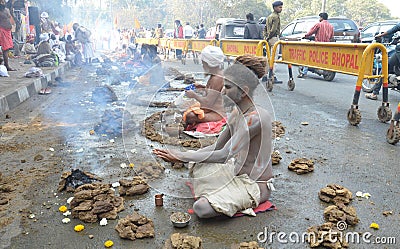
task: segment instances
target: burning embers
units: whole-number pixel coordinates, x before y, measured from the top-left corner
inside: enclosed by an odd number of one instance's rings
[[[88,172],[85,172],[78,169],[72,169],[71,172],[64,172],[61,177],[61,181],[59,183],[58,191],[60,192],[64,190],[68,192],[72,192],[77,188],[82,185],[92,183],[96,181],[100,181],[101,179],[94,175]]]

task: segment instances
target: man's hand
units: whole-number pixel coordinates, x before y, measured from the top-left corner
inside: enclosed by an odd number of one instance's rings
[[[174,163],[178,163],[183,162],[174,155],[173,154],[172,152],[168,150],[158,149],[154,149],[153,152],[154,154],[165,161]]]
[[[195,89],[199,88],[203,88],[203,90],[206,86],[202,84],[198,83],[194,83],[193,85],[197,88]]]
[[[191,98],[195,98],[196,94],[194,91],[190,90],[189,91],[185,91],[187,92],[185,93],[187,97]]]

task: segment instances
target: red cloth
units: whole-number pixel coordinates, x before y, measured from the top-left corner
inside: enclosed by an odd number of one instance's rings
[[[205,134],[216,134],[220,132],[227,121],[227,118],[224,118],[219,121],[213,122],[209,122],[199,123],[193,126],[189,126],[185,129],[188,130],[195,131],[204,133]]]
[[[268,211],[277,210],[276,206],[268,200],[264,202],[259,204],[260,205],[255,208],[253,208],[254,213],[259,213]],[[238,212],[232,217],[240,217],[246,215],[242,213],[240,213],[242,212]]]
[[[311,29],[305,36],[307,37],[313,35],[311,34],[315,34],[315,41],[318,42],[329,42],[333,40],[334,36],[334,29],[332,25],[326,20],[324,20],[314,25]]]
[[[0,27],[0,46],[1,46],[3,51],[5,51],[11,48],[13,48],[13,43],[12,39],[11,30],[5,29],[2,27]]]

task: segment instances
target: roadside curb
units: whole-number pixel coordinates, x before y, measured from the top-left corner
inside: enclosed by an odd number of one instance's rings
[[[38,94],[41,89],[46,87],[50,81],[54,81],[55,78],[64,74],[66,70],[70,69],[70,64],[68,61],[63,63],[58,67],[54,70],[49,73],[45,74],[39,78],[32,78],[32,82],[24,86],[18,88],[14,91],[6,95],[0,95],[0,116],[13,109],[19,105],[26,100],[33,96]]]

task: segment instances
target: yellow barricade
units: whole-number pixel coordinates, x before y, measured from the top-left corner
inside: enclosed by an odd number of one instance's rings
[[[170,43],[171,39],[167,38],[162,38],[160,39],[159,40],[159,46],[162,48],[168,48],[170,47]]]
[[[355,75],[359,75],[362,61],[363,54],[368,45],[369,44],[349,44],[331,43],[309,42],[285,42],[279,41],[281,48],[282,59],[275,61],[281,63],[300,65],[348,74]],[[372,71],[373,60],[374,58],[373,51],[368,51],[372,54],[366,56],[366,61],[364,61],[366,69],[365,74],[370,75]]]
[[[288,64],[289,72],[289,77],[288,86],[289,90],[293,90],[295,85],[293,78],[291,64],[297,65],[306,66],[325,70],[358,76],[352,103],[351,107],[348,112],[347,118],[351,125],[358,125],[361,121],[361,114],[358,108],[358,103],[362,86],[362,82],[364,78],[382,78],[383,82],[383,96],[382,105],[378,110],[378,118],[382,121],[388,121],[391,117],[391,112],[389,108],[388,97],[388,57],[386,47],[379,43],[366,44],[358,43],[347,44],[335,43],[307,42],[299,42],[279,41],[274,45],[269,62],[269,78],[267,84],[267,90],[272,92],[274,78],[273,75],[274,62]],[[382,51],[382,75],[373,75],[372,71],[374,59],[374,52],[377,48]],[[275,60],[276,53],[279,46],[281,50],[281,59]]]
[[[218,41],[216,40],[197,39],[191,39],[190,42],[191,46],[190,50],[197,52],[201,52],[207,45],[211,45],[218,46]]]
[[[264,40],[259,40],[239,39],[221,39],[220,42],[220,47],[226,56],[238,56],[247,54],[252,55],[259,56],[263,56],[263,48],[265,45],[266,49],[265,50],[267,54],[267,58],[269,58],[270,53],[267,42]]]
[[[185,51],[187,51],[188,45],[188,41],[190,40],[182,39],[172,39],[170,42],[170,49],[181,49]]]
[[[135,41],[136,43],[141,44],[156,45],[160,44],[159,43],[159,39],[157,38],[136,38]]]

